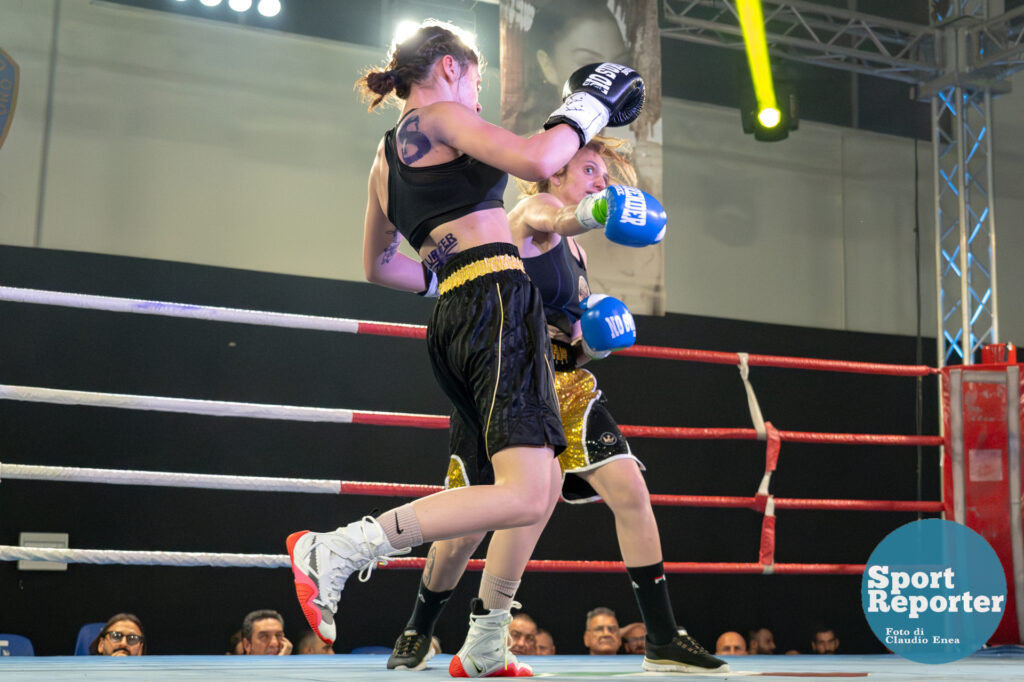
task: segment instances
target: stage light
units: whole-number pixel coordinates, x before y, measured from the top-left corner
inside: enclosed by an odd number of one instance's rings
[[[235,11],[240,13],[248,11],[252,6],[252,0],[229,0],[228,4],[231,9]]]
[[[791,131],[798,129],[799,120],[798,101],[792,84],[784,79],[775,82],[776,98],[779,106],[771,112],[759,108],[752,88],[745,88],[740,94],[741,121],[744,133],[754,135],[755,140],[770,142],[786,139]]]
[[[221,4],[221,0],[200,0],[201,4],[208,7],[215,7]]]
[[[763,126],[767,128],[773,128],[781,122],[781,112],[776,108],[767,108],[762,110],[758,114],[758,119]]]
[[[759,110],[777,109],[777,104],[772,79],[765,36],[763,15],[760,0],[737,0],[737,8],[745,44],[747,57]]]
[[[393,33],[393,44],[397,45],[402,43],[414,34],[420,27],[421,23],[407,18],[398,22]]]
[[[753,97],[741,96],[741,114],[744,132],[752,133],[758,141],[775,141],[785,139],[790,131],[797,128],[796,96],[790,91],[777,93],[773,80],[765,34],[765,28],[761,0],[736,0],[736,7],[743,35],[753,90]]]
[[[281,12],[281,4],[280,0],[260,0],[257,6],[258,12],[262,15],[269,18],[275,16]]]

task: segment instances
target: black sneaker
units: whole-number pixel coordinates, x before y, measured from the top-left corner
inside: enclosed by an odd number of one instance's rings
[[[710,672],[729,672],[729,667],[726,662],[710,654],[690,636],[685,634],[679,634],[668,643],[660,645],[653,644],[649,638],[646,642],[646,652],[642,667],[644,671],[697,673]]]
[[[387,668],[401,670],[421,670],[425,668],[428,660],[433,657],[434,653],[432,646],[432,637],[427,634],[420,634],[414,629],[407,629],[400,635],[395,644],[392,655],[388,659]]]

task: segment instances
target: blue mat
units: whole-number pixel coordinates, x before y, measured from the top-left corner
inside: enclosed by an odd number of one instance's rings
[[[173,682],[185,680],[217,680],[221,682],[252,682],[260,680],[306,681],[399,680],[410,682],[433,680],[451,680],[446,669],[451,656],[440,655],[431,660],[426,670],[420,672],[388,671],[383,656],[367,655],[339,655],[335,656],[156,656],[125,658],[91,657],[0,657],[0,678],[5,682],[39,681],[58,682],[77,680]],[[1024,680],[1024,658],[1017,652],[1002,651],[1000,655],[978,654],[957,662],[940,665],[919,664],[893,655],[875,656],[763,656],[727,657],[733,672],[711,675],[681,675],[642,672],[640,656],[591,657],[587,656],[522,657],[534,668],[536,678],[547,680],[573,680],[646,677],[725,680],[754,677],[836,680],[867,679],[874,681],[953,681],[964,682]]]

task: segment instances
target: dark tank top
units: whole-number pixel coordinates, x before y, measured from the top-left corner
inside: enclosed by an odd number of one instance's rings
[[[400,123],[386,132],[384,141],[385,159],[389,167],[387,216],[417,252],[432,230],[437,226],[476,211],[503,207],[503,196],[508,177],[505,173],[464,154],[446,163],[431,166],[413,167],[402,162],[397,151],[395,136]]]
[[[557,245],[541,255],[522,259],[527,273],[534,284],[540,290],[548,323],[554,326],[571,338],[573,324],[583,316],[580,301],[590,295],[590,290],[585,267],[581,261],[577,259],[568,246],[566,237],[562,237]]]

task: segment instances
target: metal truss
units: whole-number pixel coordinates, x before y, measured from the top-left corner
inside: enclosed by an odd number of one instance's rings
[[[929,80],[940,73],[933,51],[939,34],[934,27],[886,19],[797,0],[788,1],[762,0],[767,42],[772,55],[812,64],[885,77],[914,84]],[[661,30],[662,36],[740,50],[744,49],[735,0],[663,0],[665,26]]]
[[[970,364],[980,346],[998,341],[996,278],[994,202],[991,189],[992,173],[991,96],[990,90],[971,91],[956,86],[940,91],[932,100],[932,123],[934,160],[938,329],[940,364]]]
[[[991,110],[992,94],[1008,91],[1007,76],[1024,67],[1024,7],[990,18],[989,7],[1003,8],[1000,0],[932,0],[932,25],[924,26],[821,5],[803,0],[762,0],[767,40],[772,56],[910,83],[918,99],[931,99],[934,166],[939,355],[938,364],[971,363],[980,345],[998,342]],[[662,36],[733,49],[744,49],[735,0],[662,0],[664,23]]]

